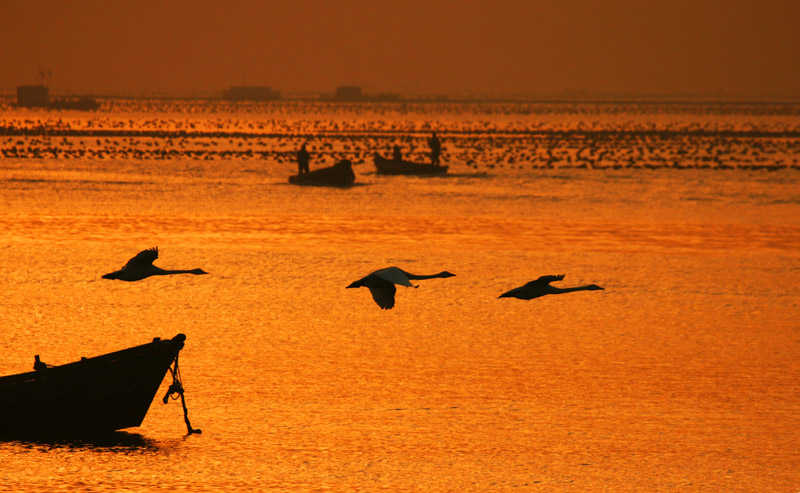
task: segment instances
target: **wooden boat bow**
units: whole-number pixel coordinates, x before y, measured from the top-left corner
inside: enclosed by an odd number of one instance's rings
[[[29,436],[82,435],[115,431],[126,428],[140,426],[167,372],[173,376],[170,395],[179,395],[182,399],[186,423],[190,434],[200,432],[189,426],[178,363],[179,355],[187,336],[178,333],[174,338],[165,340],[158,338],[149,343],[61,365],[46,365],[40,361],[36,370],[14,375],[0,377],[0,437],[13,436]]]

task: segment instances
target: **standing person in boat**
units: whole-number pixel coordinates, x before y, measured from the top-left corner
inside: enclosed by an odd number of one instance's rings
[[[301,147],[297,152],[296,156],[298,165],[298,174],[309,173],[309,163],[311,157],[309,153],[306,149],[306,145],[304,142]]]
[[[400,146],[396,144],[393,148],[393,157],[394,161],[398,161],[396,162],[402,161],[402,152]]]
[[[441,142],[434,131],[428,139],[428,144],[431,150],[431,164],[438,166],[440,165],[440,161],[439,157],[441,152]]]

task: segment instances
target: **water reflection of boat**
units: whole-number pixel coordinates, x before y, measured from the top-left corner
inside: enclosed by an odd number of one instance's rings
[[[378,174],[395,175],[415,175],[438,174],[447,174],[448,166],[435,165],[424,163],[417,163],[404,160],[393,160],[387,159],[375,152],[374,161]]]
[[[0,378],[0,436],[30,436],[75,435],[109,432],[140,425],[144,418],[165,375],[174,361],[177,370],[177,357],[184,344],[185,335],[179,334],[171,340],[155,339],[150,343],[58,366],[48,366],[36,360],[39,370]]]
[[[134,432],[124,431],[113,431],[111,432],[95,433],[84,435],[35,435],[10,437],[12,441],[24,447],[44,447],[48,450],[80,451],[91,450],[112,450],[116,452],[135,451],[157,451],[160,445],[157,441]]]
[[[289,178],[289,182],[295,184],[309,185],[338,186],[344,187],[353,185],[355,180],[355,175],[352,169],[352,161],[344,159],[334,165],[329,167],[317,169],[311,172],[294,175]]]

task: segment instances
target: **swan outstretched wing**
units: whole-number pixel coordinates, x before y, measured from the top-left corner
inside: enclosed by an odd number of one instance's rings
[[[133,268],[145,266],[150,265],[158,258],[158,248],[154,247],[140,252],[135,256],[129,260],[125,266],[127,268]]]
[[[541,276],[537,279],[527,284],[548,284],[551,282],[559,281],[564,279],[565,275],[547,275]]]
[[[388,283],[386,285],[378,287],[374,286],[368,288],[375,302],[383,309],[390,309],[394,307],[396,289],[394,284]]]
[[[381,269],[374,272],[371,274],[391,283],[408,287],[415,287],[410,281],[405,271],[396,267],[390,267]]]

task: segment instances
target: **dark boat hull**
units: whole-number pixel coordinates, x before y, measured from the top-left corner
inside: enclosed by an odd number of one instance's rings
[[[354,185],[355,180],[355,175],[352,169],[352,163],[348,160],[343,160],[330,167],[322,168],[306,173],[291,176],[288,181],[293,184],[310,185],[336,186],[343,187]]]
[[[419,175],[446,174],[449,166],[444,166],[421,163],[417,163],[403,160],[389,160],[376,153],[374,156],[374,162],[378,174],[391,175]]]
[[[171,340],[156,339],[151,343],[63,365],[16,375],[0,377],[0,436],[45,435],[68,435],[101,433],[140,426],[170,366],[183,346],[185,336],[180,334]]]

